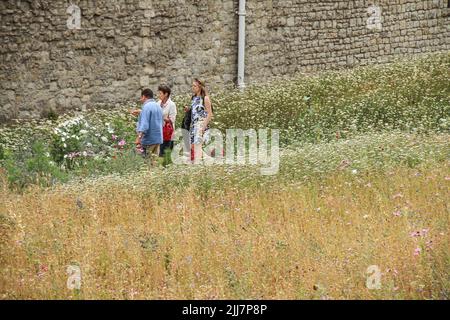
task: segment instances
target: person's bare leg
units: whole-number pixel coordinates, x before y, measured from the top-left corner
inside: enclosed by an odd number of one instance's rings
[[[150,167],[151,167],[152,150],[151,152],[150,146],[143,146],[144,150],[144,163]]]
[[[203,159],[203,155],[202,144],[195,144],[193,145],[194,151],[194,164],[199,165],[197,164],[201,164]]]
[[[152,167],[155,167],[157,164],[159,156],[160,150],[160,145],[154,145],[152,148],[151,159],[151,163]]]

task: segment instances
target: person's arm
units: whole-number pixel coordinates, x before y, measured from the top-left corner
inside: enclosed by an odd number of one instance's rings
[[[205,106],[207,113],[207,117],[204,126],[203,131],[206,130],[207,127],[213,116],[212,109],[212,105],[209,96],[206,96],[205,99]]]
[[[130,111],[131,115],[135,116],[135,117],[139,116],[139,115],[141,111],[142,110],[136,109]]]
[[[163,121],[165,122],[169,122],[170,120],[169,115],[168,115],[164,117],[164,114],[163,117]]]
[[[135,141],[135,144],[139,147],[141,146],[142,142],[143,134],[142,132],[138,132],[138,135]]]
[[[166,101],[166,105],[164,106],[161,100],[158,100],[157,102],[160,106],[162,110],[163,114],[163,123],[166,122],[168,122],[170,120],[167,113],[167,115],[165,115],[167,109],[168,111],[169,106]]]
[[[169,119],[171,120],[172,124],[175,124],[177,112],[176,105],[173,101],[169,106]]]
[[[149,128],[148,117],[149,117],[148,110],[149,109],[143,109],[140,116],[137,130],[138,134],[135,144],[141,144],[142,137]]]

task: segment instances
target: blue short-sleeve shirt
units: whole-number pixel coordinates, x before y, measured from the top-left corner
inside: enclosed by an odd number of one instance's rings
[[[144,104],[137,123],[137,132],[143,132],[144,134],[141,141],[141,145],[146,145],[163,144],[163,113],[162,109],[158,103],[153,99],[148,99]]]

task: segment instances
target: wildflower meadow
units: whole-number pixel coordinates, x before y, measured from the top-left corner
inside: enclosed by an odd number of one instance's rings
[[[297,74],[265,84],[254,84],[242,92],[234,89],[211,92],[214,114],[212,127],[224,132],[228,129],[276,129],[280,131],[279,171],[273,175],[260,175],[259,166],[231,164],[208,166],[179,165],[172,162],[170,155],[161,159],[156,167],[150,167],[135,150],[135,118],[129,112],[135,105],[55,115],[46,119],[14,122],[0,127],[0,299],[450,299],[450,218],[449,211],[450,161],[450,53],[437,53],[382,65],[361,67],[350,70],[330,71],[315,75]],[[183,108],[190,100],[189,95],[175,95],[179,114],[176,126],[180,128]]]

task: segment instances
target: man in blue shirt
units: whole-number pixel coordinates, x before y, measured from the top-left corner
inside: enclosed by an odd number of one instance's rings
[[[143,148],[143,153],[145,157],[150,156],[152,157],[152,165],[156,164],[154,160],[159,154],[159,150],[160,146],[163,142],[163,113],[161,108],[157,102],[153,99],[153,92],[149,89],[144,89],[141,94],[141,98],[140,99],[143,104],[143,106],[138,119],[136,130],[138,134],[136,141],[137,148]]]

